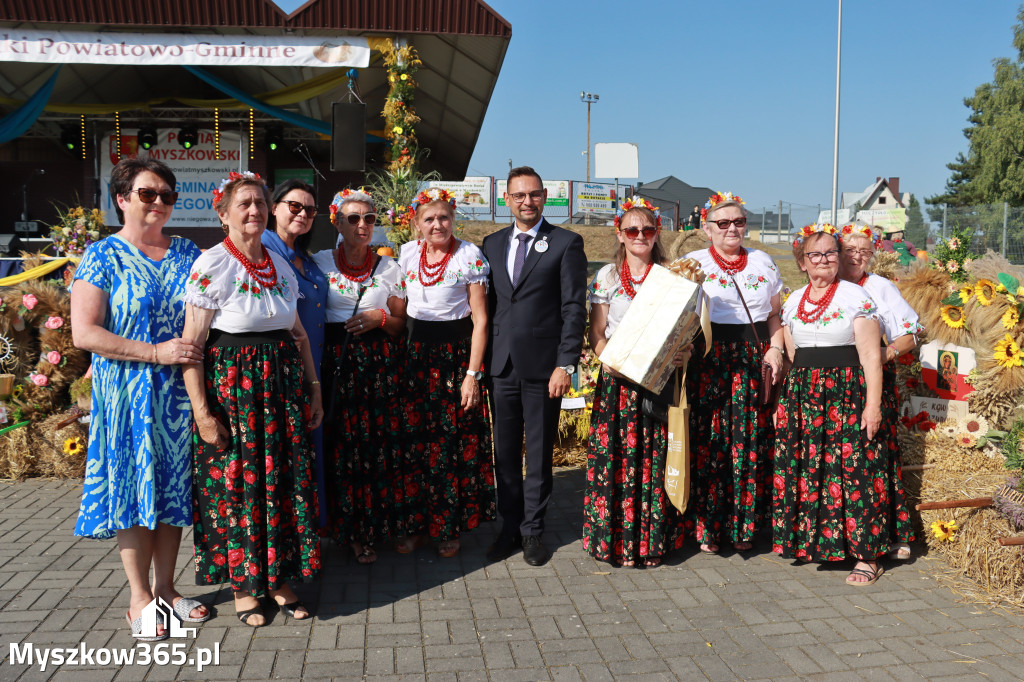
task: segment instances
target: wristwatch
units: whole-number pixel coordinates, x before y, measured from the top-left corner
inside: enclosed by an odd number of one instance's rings
[[[563,370],[566,374],[570,376],[576,372],[576,365],[571,364],[564,366],[558,367]]]
[[[484,377],[484,372],[480,371],[466,370],[466,374],[471,377],[480,382]]]

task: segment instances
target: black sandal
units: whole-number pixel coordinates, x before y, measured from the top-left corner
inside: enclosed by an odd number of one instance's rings
[[[861,587],[867,586],[875,584],[884,572],[884,568],[880,564],[876,564],[875,570],[868,569],[856,568],[852,569],[845,582],[850,585]],[[868,580],[862,581],[850,580],[855,574],[869,578]]]
[[[267,623],[265,622],[258,625],[251,625],[248,621],[249,617],[257,614],[263,616],[263,611],[262,606],[258,606],[249,610],[236,612],[238,619],[245,625],[256,628],[261,627]]]

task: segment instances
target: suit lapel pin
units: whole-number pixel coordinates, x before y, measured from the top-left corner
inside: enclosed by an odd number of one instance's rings
[[[543,253],[547,251],[549,247],[546,236],[543,237],[535,243],[535,250],[539,253]]]

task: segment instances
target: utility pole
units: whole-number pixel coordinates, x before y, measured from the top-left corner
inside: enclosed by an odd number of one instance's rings
[[[831,222],[834,226],[837,221],[838,175],[839,132],[840,120],[840,74],[841,52],[842,12],[842,0],[838,0],[837,52],[836,63],[836,81],[834,139],[834,153],[831,216]]]
[[[585,154],[587,167],[586,168],[586,182],[589,183],[591,178],[590,176],[591,130],[591,105],[599,100],[599,95],[583,91],[580,91],[580,101],[587,105],[587,148]]]

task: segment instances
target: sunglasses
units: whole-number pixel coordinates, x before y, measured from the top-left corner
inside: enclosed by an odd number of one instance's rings
[[[288,200],[283,200],[278,202],[286,204],[291,214],[298,215],[304,210],[305,210],[307,216],[311,218],[316,216],[317,212],[317,207],[310,205],[304,205],[300,202]]]
[[[343,214],[349,225],[354,226],[358,225],[362,219],[367,225],[371,226],[375,224],[377,218],[376,214],[371,212],[363,214],[357,213],[351,213]]]
[[[178,199],[179,193],[175,191],[165,191],[161,192],[148,188],[138,188],[130,191],[129,194],[133,193],[137,193],[139,198],[142,203],[149,204],[155,203],[158,196],[164,205],[173,206]]]
[[[730,225],[734,225],[739,229],[745,228],[747,221],[746,217],[729,220],[729,219],[714,220],[708,221],[717,225],[720,230],[729,230]]]
[[[634,227],[621,228],[621,231],[627,238],[632,239],[638,238],[642,231],[644,238],[653,238],[657,233],[659,228],[652,226],[646,226],[642,228]]]

